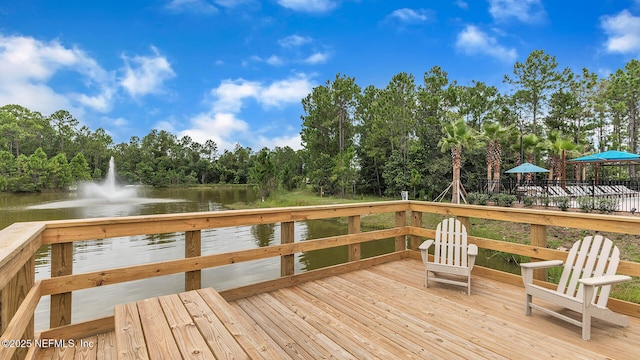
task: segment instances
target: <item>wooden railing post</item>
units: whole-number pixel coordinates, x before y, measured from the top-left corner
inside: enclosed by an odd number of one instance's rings
[[[411,222],[411,226],[421,228],[422,226],[422,220],[423,214],[422,212],[414,211],[412,209],[411,214],[412,215]],[[417,250],[420,244],[421,244],[420,239],[420,237],[416,235],[411,235],[410,238],[410,249],[415,250]]]
[[[294,222],[281,222],[281,244],[294,243],[295,239],[294,234]],[[294,275],[295,272],[294,267],[295,259],[294,254],[281,256],[281,276],[285,276]]]
[[[545,248],[547,247],[547,243],[546,232],[547,226],[545,225],[531,224],[530,237],[531,246],[535,246]],[[546,269],[539,269],[534,272],[534,278],[540,280],[546,281],[547,273]],[[537,259],[531,259],[535,261]]]
[[[73,243],[59,243],[51,245],[51,277],[56,277],[66,275],[71,275],[73,272]],[[50,312],[50,328],[53,328],[70,324],[72,312],[72,292],[51,295]]]
[[[395,212],[395,227],[397,228],[406,227],[406,211],[397,211],[399,212]],[[402,235],[403,236],[399,236],[395,237],[395,251],[401,251],[406,249],[406,236]]]
[[[15,275],[0,291],[0,334],[4,333],[9,323],[12,319],[18,308],[21,305],[30,289],[34,286],[35,280],[35,258],[33,255],[21,268]],[[34,341],[34,317],[33,314],[22,338],[24,340]],[[28,348],[18,348],[13,356],[13,359],[23,359],[27,352]]]
[[[348,233],[353,234],[360,233],[361,229],[361,218],[359,214],[355,216],[348,216]],[[348,261],[356,261],[361,259],[361,244],[353,244],[349,245]]]
[[[201,233],[200,229],[195,231],[189,231],[185,232],[185,258],[192,257],[196,257],[201,256]],[[185,272],[185,291],[195,290],[201,288],[201,270],[197,270],[193,271]]]
[[[456,216],[456,219],[460,221],[462,225],[464,225],[466,229],[468,234],[470,235],[470,230],[471,232],[470,225],[471,227],[470,218],[468,217],[460,216]]]

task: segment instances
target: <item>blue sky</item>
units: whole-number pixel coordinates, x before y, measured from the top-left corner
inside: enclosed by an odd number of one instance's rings
[[[221,150],[233,148],[236,142],[258,151],[261,147],[289,146],[300,149],[301,101],[312,89],[341,73],[355,78],[360,87],[371,85],[383,88],[397,72],[412,73],[420,84],[424,73],[437,64],[449,73],[449,78],[467,86],[473,79],[497,86],[503,92],[510,91],[502,82],[504,75],[512,73],[514,61],[524,61],[531,50],[542,49],[557,57],[560,66],[579,71],[584,67],[604,77],[640,54],[640,0],[585,0],[581,1],[505,0],[472,1],[468,0],[406,1],[374,0],[190,0],[127,1],[115,0],[6,1],[0,1],[0,105],[16,103],[48,115],[59,109],[69,110],[80,122],[92,129],[104,128],[116,142],[128,142],[131,136],[145,136],[152,128],[168,130],[180,137],[187,135],[202,143],[212,138]]]

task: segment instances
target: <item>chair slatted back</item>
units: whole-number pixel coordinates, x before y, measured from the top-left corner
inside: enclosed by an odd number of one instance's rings
[[[589,278],[606,275],[615,275],[619,262],[619,249],[615,246],[611,240],[600,235],[594,236],[586,236],[583,240],[575,242],[569,253],[559,282],[557,291],[568,296],[575,297],[582,297],[583,286],[577,281],[582,278]],[[611,290],[610,285],[600,287],[591,302],[597,298],[597,305],[605,307]]]
[[[434,263],[444,264],[454,266],[467,267],[467,234],[466,227],[460,221],[453,218],[443,220],[437,227],[436,230],[434,254]]]

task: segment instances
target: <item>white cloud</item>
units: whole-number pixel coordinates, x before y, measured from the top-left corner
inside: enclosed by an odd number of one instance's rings
[[[262,58],[258,56],[252,56],[251,59],[257,62],[263,62],[268,64],[272,66],[279,66],[283,65],[285,61],[280,57],[276,55],[271,55],[270,57],[266,58]]]
[[[186,12],[204,14],[213,14],[218,12],[217,8],[205,0],[171,0],[165,7],[169,10],[177,13]]]
[[[241,135],[248,131],[249,127],[245,121],[237,118],[235,114],[229,113],[203,113],[196,116],[190,121],[191,128],[180,132],[178,137],[182,137],[186,135],[190,136],[195,142],[203,143],[209,140],[213,140],[217,145],[219,151],[229,150],[233,150],[239,133]]]
[[[308,64],[312,64],[312,65],[324,63],[328,60],[330,54],[326,53],[322,53],[318,52],[313,54],[306,58],[303,62]]]
[[[189,128],[178,133],[180,137],[187,135],[196,141],[203,143],[210,139],[216,142],[220,150],[233,150],[235,143],[241,139],[245,142],[242,146],[249,146],[253,148],[280,146],[289,146],[296,149],[300,149],[300,142],[299,135],[284,135],[273,138],[268,138],[262,135],[256,136],[259,129],[250,129],[248,123],[237,116],[242,110],[244,102],[249,99],[254,100],[265,108],[278,107],[298,103],[312,90],[312,84],[309,78],[302,73],[291,77],[266,84],[261,82],[242,79],[233,80],[229,79],[222,81],[218,87],[211,90],[212,99],[211,108],[207,111],[193,116],[189,122]]]
[[[100,67],[95,60],[76,47],[66,47],[56,40],[47,42],[24,36],[0,36],[0,100],[0,104],[19,104],[33,110],[39,111],[46,115],[62,108],[68,110],[77,117],[82,117],[85,107],[91,107],[100,111],[105,111],[111,107],[114,86],[111,74]],[[48,83],[59,71],[71,71],[80,75],[75,77],[86,89],[98,93],[92,95],[83,93],[65,94],[56,92]]]
[[[232,80],[223,80],[219,87],[215,88],[211,92],[215,99],[212,108],[213,112],[223,112],[236,113],[240,112],[244,100],[248,98],[252,98],[264,106],[268,107],[277,106],[281,106],[288,103],[297,103],[311,91],[312,87],[311,83],[307,76],[303,75],[297,75],[297,76],[282,80],[276,81],[266,86],[259,82],[242,79]]]
[[[76,101],[84,106],[89,107],[95,110],[103,113],[108,111],[112,108],[113,100],[114,90],[106,86],[99,95],[90,96],[85,94],[71,94],[70,97]]]
[[[156,94],[164,92],[163,85],[164,81],[175,77],[175,74],[166,58],[160,55],[157,49],[153,47],[154,56],[136,56],[130,59],[124,55],[122,57],[125,62],[123,70],[124,76],[120,81],[120,85],[132,96],[143,96],[149,94]]]
[[[467,10],[468,8],[468,3],[466,1],[460,0],[456,0],[455,3],[458,7],[464,10]]]
[[[310,43],[313,41],[312,38],[308,37],[304,37],[296,34],[294,34],[278,40],[278,44],[282,47],[295,47]]]
[[[473,25],[467,25],[465,29],[458,34],[457,40],[455,45],[457,49],[462,51],[466,54],[474,55],[479,54],[487,55],[508,63],[515,61],[517,54],[516,50],[512,48],[510,49],[499,44],[495,38],[488,35]]]
[[[420,23],[429,20],[428,10],[423,9],[419,9],[415,10],[407,8],[402,8],[394,11],[388,15],[388,18],[396,19],[403,23]]]
[[[232,80],[226,79],[228,80],[223,80],[219,87],[211,90],[211,94],[216,98],[213,105],[213,112],[228,112],[235,113],[240,112],[243,99],[253,97],[257,97],[261,87],[261,83],[244,80],[245,79]]]
[[[628,10],[622,10],[619,14],[612,16],[605,16],[601,17],[601,25],[608,37],[607,41],[605,43],[606,50],[610,52],[627,53],[640,51],[640,17],[633,16]]]
[[[234,7],[242,5],[246,3],[250,3],[254,1],[255,0],[215,0],[215,3],[221,6],[226,7]]]
[[[489,0],[490,5],[489,10],[490,13],[495,20],[504,21],[513,18],[525,23],[535,23],[543,20],[546,16],[544,8],[540,0]]]
[[[327,0],[277,0],[278,4],[286,8],[296,11],[300,12],[313,13],[322,13],[330,11],[337,7],[337,1]]]
[[[301,137],[299,133],[293,135],[270,138],[263,136],[259,136],[252,148],[255,149],[261,149],[265,147],[272,149],[276,147],[284,147],[288,146],[294,150],[298,150],[302,149],[302,142]]]
[[[312,86],[309,80],[306,76],[298,76],[296,77],[282,80],[274,82],[268,86],[264,87],[260,92],[258,99],[259,102],[269,107],[272,106],[281,106],[290,103],[298,103],[311,92]]]

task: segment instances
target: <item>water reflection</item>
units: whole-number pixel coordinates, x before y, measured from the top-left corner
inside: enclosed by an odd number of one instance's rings
[[[259,224],[251,227],[251,233],[256,240],[256,245],[259,247],[263,247],[268,246],[273,244],[276,224]]]

